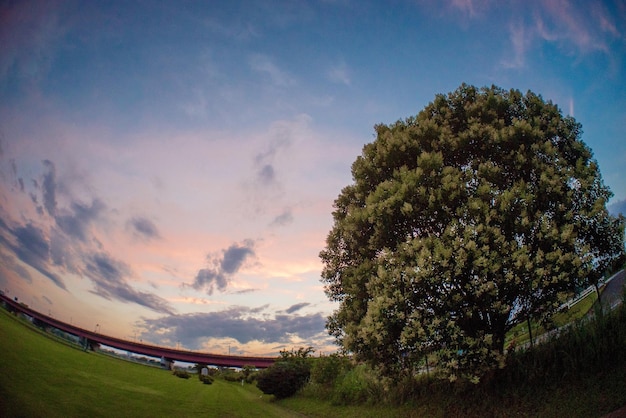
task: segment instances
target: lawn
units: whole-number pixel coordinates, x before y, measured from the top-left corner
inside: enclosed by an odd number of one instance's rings
[[[0,308],[0,350],[3,354],[3,371],[0,375],[0,416],[5,417],[192,417],[359,417],[406,417],[406,408],[374,407],[367,405],[338,407],[321,400],[303,398],[294,402],[275,402],[272,396],[265,395],[253,384],[240,385],[217,378],[212,385],[204,385],[195,376],[187,380],[175,377],[169,371],[130,362],[96,352],[87,352],[49,334],[45,334],[27,322]]]
[[[204,385],[195,377],[186,380],[175,377],[168,371],[124,361],[93,352],[85,352],[49,338],[26,327],[24,322],[0,308],[0,350],[3,354],[3,371],[0,375],[0,416],[13,417],[76,417],[80,416],[99,417],[191,417],[195,416],[228,417],[288,417],[299,416],[278,405],[252,385],[243,386],[217,379],[212,385]]]
[[[567,416],[574,417],[600,416],[626,405],[626,370],[622,356],[626,341],[626,314],[620,314],[620,322],[613,321],[597,335],[611,338],[595,338],[593,329],[582,333],[589,336],[589,343],[595,347],[591,352],[607,358],[593,370],[565,375],[543,374],[546,354],[566,357],[578,351],[562,347],[544,347],[529,358],[528,370],[536,369],[530,381],[504,379],[501,386],[480,385],[473,387],[454,386],[444,382],[433,382],[418,389],[413,398],[401,406],[392,406],[387,404],[335,405],[306,390],[292,398],[276,401],[270,396],[264,395],[252,384],[231,383],[217,378],[212,385],[203,385],[195,376],[187,380],[173,376],[171,372],[80,349],[41,332],[25,321],[0,308],[0,350],[3,354],[2,372],[0,376],[0,416],[7,417],[227,417],[432,417],[532,416],[553,417]]]

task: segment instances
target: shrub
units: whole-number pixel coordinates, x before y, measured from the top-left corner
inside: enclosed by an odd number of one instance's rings
[[[293,395],[306,384],[310,374],[308,367],[292,362],[285,361],[276,363],[259,373],[257,380],[257,386],[264,394],[273,394],[276,398],[280,399],[289,397]]]
[[[232,382],[238,382],[242,380],[242,376],[241,373],[235,370],[231,369],[224,369],[226,370],[222,370],[221,375],[224,380]]]
[[[346,404],[373,403],[382,400],[384,390],[383,386],[379,381],[379,377],[370,369],[366,365],[362,364],[349,371],[337,379],[333,393],[332,402],[335,404],[348,405]]]
[[[180,378],[188,379],[190,378],[190,374],[186,371],[177,369],[173,371],[173,375],[174,375]]]
[[[317,384],[328,386],[332,386],[338,377],[349,371],[352,367],[350,360],[348,357],[334,353],[328,356],[325,356],[313,359],[311,371],[311,382]]]
[[[280,359],[270,367],[260,372],[257,377],[257,386],[264,394],[272,394],[278,399],[289,397],[293,395],[305,385],[309,379],[311,367],[309,355],[313,350],[310,348],[305,349],[301,348],[296,352],[282,351]]]
[[[200,373],[199,378],[199,380],[204,384],[211,384],[213,383],[214,379],[212,376],[208,375],[201,375]]]
[[[240,372],[242,379],[247,383],[251,383],[255,381],[258,375],[257,370],[255,366],[245,365]]]

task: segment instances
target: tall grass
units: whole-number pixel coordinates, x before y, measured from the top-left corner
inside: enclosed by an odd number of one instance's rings
[[[552,340],[538,345],[531,349],[510,353],[505,368],[493,372],[477,385],[461,382],[453,383],[432,379],[424,374],[395,380],[376,378],[376,374],[363,364],[338,377],[332,390],[306,389],[296,398],[283,401],[294,409],[305,408],[309,399],[323,394],[329,404],[334,405],[364,404],[379,407],[385,404],[402,416],[448,417],[519,416],[591,417],[603,415],[626,405],[626,304],[611,312],[598,312],[593,319],[581,319],[573,323]]]

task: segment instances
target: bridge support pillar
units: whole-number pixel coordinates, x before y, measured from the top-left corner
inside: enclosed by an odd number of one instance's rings
[[[166,358],[162,356],[160,362],[161,366],[165,369],[169,370],[173,370],[174,359]]]
[[[92,351],[96,351],[99,347],[99,343],[96,342],[91,340],[86,337],[80,337],[79,340],[80,344],[84,351],[88,351],[88,350]]]

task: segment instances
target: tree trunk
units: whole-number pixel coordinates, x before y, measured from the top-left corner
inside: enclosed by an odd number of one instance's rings
[[[534,343],[533,340],[531,324],[530,317],[527,317],[527,323],[529,334],[530,339],[530,343],[531,347],[534,347]]]

